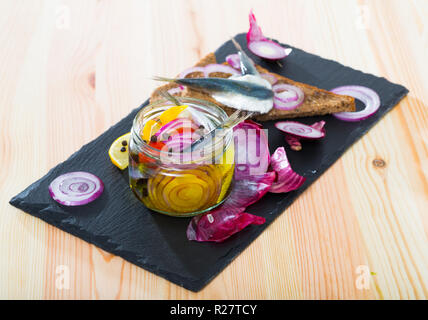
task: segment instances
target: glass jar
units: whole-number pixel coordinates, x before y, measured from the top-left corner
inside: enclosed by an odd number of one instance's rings
[[[132,191],[143,204],[150,209],[163,214],[182,217],[194,216],[210,210],[221,204],[229,194],[234,172],[234,153],[233,130],[226,131],[219,139],[213,138],[209,143],[201,143],[199,147],[192,151],[188,148],[181,149],[180,152],[165,148],[154,148],[149,141],[143,140],[142,133],[145,126],[149,121],[160,123],[160,114],[174,106],[169,100],[159,100],[139,111],[134,119],[129,146],[129,180]],[[227,114],[219,107],[208,101],[190,98],[177,98],[181,105],[187,105],[186,114],[206,133],[213,129],[227,118]]]

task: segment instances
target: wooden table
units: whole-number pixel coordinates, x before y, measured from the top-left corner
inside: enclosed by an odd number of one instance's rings
[[[55,1],[1,0],[0,5],[0,125],[1,129],[0,154],[0,299],[53,299],[173,299],[426,299],[428,295],[428,106],[428,21],[428,1],[379,0],[295,1],[218,1],[107,1],[83,0]],[[173,76],[216,48],[232,35],[248,30],[247,16],[250,8],[254,9],[265,34],[308,51],[404,85],[410,90],[409,96],[356,144],[288,209],[242,254],[204,289],[198,293],[190,292],[16,209],[8,204],[9,199],[86,143],[95,138],[145,100],[157,84],[149,78],[154,75]],[[62,280],[69,270],[69,288]]]

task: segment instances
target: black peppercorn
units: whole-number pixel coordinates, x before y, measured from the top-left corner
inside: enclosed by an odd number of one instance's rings
[[[125,152],[126,151],[126,147],[122,147],[120,150],[121,152]]]
[[[127,146],[127,141],[125,140],[123,141],[122,142],[122,146]]]
[[[152,135],[150,141],[154,143],[157,142],[157,138],[154,134],[153,137]]]

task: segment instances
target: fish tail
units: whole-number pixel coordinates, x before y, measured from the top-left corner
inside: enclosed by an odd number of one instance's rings
[[[154,76],[152,79],[156,81],[171,82],[176,82],[176,79],[172,78],[163,77],[159,76]]]
[[[243,51],[241,46],[239,44],[234,38],[233,36],[231,39],[231,40],[235,47],[238,51]]]

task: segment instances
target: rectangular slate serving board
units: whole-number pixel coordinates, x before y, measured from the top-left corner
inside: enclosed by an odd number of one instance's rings
[[[121,135],[130,131],[133,119],[140,108],[147,105],[148,101],[127,116],[96,139],[84,146],[64,162],[53,168],[42,178],[11,199],[10,204],[59,228],[185,288],[194,291],[199,291],[218,274],[260,234],[279,215],[324,172],[356,141],[360,138],[409,92],[406,88],[381,78],[346,67],[336,62],[293,48],[293,53],[283,61],[283,68],[274,62],[266,62],[247,52],[256,63],[273,72],[281,74],[294,80],[317,86],[327,90],[344,85],[363,85],[373,89],[380,95],[382,106],[374,116],[361,122],[353,123],[340,121],[331,116],[304,118],[298,120],[308,124],[325,119],[327,136],[318,142],[305,142],[302,151],[295,152],[286,147],[290,162],[294,170],[307,178],[305,184],[298,190],[285,194],[268,194],[257,203],[248,208],[247,212],[266,217],[266,224],[259,226],[250,226],[222,243],[200,243],[186,240],[186,229],[191,218],[174,218],[155,213],[147,209],[135,197],[129,188],[127,171],[122,172],[111,163],[107,151],[114,140]],[[106,186],[102,196],[92,203],[81,207],[71,207],[61,206],[49,197],[48,186],[53,179],[59,175],[71,171],[88,171],[100,177]],[[277,147],[285,145],[284,135],[274,128],[274,121],[263,123],[264,128],[268,129],[269,145],[272,153]],[[228,41],[215,52],[218,62],[223,62],[227,55],[236,52],[232,43]],[[245,34],[239,34],[236,38],[243,48],[246,48]]]

